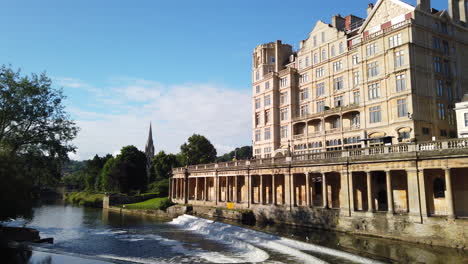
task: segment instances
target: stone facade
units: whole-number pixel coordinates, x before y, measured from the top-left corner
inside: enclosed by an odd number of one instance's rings
[[[421,143],[404,143],[395,145],[295,155],[288,157],[279,157],[198,165],[174,169],[171,181],[170,196],[174,202],[203,206],[253,210],[257,217],[275,222],[337,230],[462,248],[468,246],[468,234],[464,231],[468,226],[468,182],[465,178],[468,174],[468,139],[454,139]]]
[[[359,148],[390,143],[423,141],[456,137],[456,123],[453,107],[468,90],[468,77],[462,73],[468,66],[468,31],[463,1],[449,1],[449,10],[439,11],[430,8],[430,1],[418,1],[418,6],[414,7],[398,0],[379,0],[375,6],[370,5],[367,18],[363,19],[352,15],[346,17],[334,16],[331,24],[318,21],[306,40],[301,40],[299,50],[295,51],[292,46],[278,41],[257,46],[253,53],[253,96],[252,100],[254,153],[256,157],[271,157],[284,155],[289,152],[308,153]]]
[[[458,137],[461,138],[468,138],[468,94],[465,94],[465,95],[461,102],[455,104],[455,108],[457,123],[457,127]]]

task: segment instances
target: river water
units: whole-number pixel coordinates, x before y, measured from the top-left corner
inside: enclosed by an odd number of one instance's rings
[[[54,204],[35,207],[33,220],[19,219],[7,224],[11,226],[24,226],[38,229],[42,237],[54,237],[54,244],[42,244],[31,248],[28,263],[86,263],[90,264],[115,263],[329,263],[468,263],[468,253],[459,250],[406,243],[397,241],[356,236],[339,233],[306,229],[299,229],[279,225],[247,228],[230,223],[224,223],[186,215],[172,220],[159,220],[152,217],[122,215],[118,213],[100,209],[86,208],[62,204]]]

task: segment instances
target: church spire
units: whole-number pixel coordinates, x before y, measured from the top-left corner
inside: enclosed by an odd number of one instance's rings
[[[154,148],[152,136],[152,130],[151,121],[150,123],[149,134],[145,148],[145,152],[147,160],[146,168],[147,172],[148,182],[149,184],[150,174],[151,162],[154,156]]]

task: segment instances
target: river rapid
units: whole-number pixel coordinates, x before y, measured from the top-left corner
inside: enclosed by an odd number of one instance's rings
[[[26,263],[86,263],[92,264],[109,263],[322,263],[407,263],[411,262],[428,263],[468,263],[468,253],[459,250],[419,245],[383,239],[370,238],[317,230],[293,228],[279,225],[247,228],[231,223],[226,223],[185,215],[169,221],[159,220],[152,217],[125,215],[100,209],[86,208],[63,204],[42,205],[34,209],[34,218],[29,220],[19,219],[8,223],[9,226],[23,226],[39,229],[41,237],[54,237],[54,244],[41,244],[32,247]]]

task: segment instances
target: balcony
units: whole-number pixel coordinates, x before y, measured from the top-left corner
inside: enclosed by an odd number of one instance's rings
[[[318,113],[308,114],[299,116],[292,119],[294,121],[304,121],[308,119],[321,118],[323,118],[329,115],[337,113],[341,113],[352,110],[358,109],[360,106],[357,104],[350,104],[350,105],[339,107],[332,108]]]

